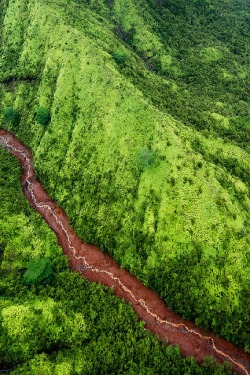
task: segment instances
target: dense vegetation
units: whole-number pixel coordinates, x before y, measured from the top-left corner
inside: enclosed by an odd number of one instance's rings
[[[2,0],[0,4],[0,95],[2,126],[12,131],[33,150],[37,175],[52,196],[67,213],[78,234],[88,242],[97,244],[143,282],[156,290],[175,311],[250,351],[250,280],[249,257],[250,227],[249,173],[250,169],[249,56],[250,8],[248,0],[201,1],[131,0],[99,1]],[[1,267],[0,291],[1,327],[0,355],[2,366],[20,366],[15,373],[83,373],[100,373],[161,374],[168,367],[170,373],[214,373],[208,365],[201,367],[189,359],[181,359],[176,349],[164,347],[143,330],[129,307],[115,298],[104,288],[90,284],[70,272],[52,233],[24,199],[18,183],[20,169],[10,156],[0,149],[1,163],[0,257]],[[46,267],[29,275],[29,262],[34,258]],[[48,329],[41,335],[46,321],[50,322]],[[53,274],[45,268],[52,264]]]
[[[0,262],[1,266],[0,285],[0,370],[15,375],[31,375],[46,374],[50,375],[93,374],[153,374],[190,374],[199,375],[210,374],[223,375],[232,373],[227,367],[220,367],[209,358],[201,367],[191,358],[182,359],[178,349],[161,343],[144,329],[144,324],[138,320],[131,307],[115,297],[110,289],[88,282],[69,270],[66,258],[57,244],[55,236],[39,216],[29,205],[22,193],[19,179],[20,169],[17,161],[0,148],[0,196],[5,199],[1,200],[0,223],[1,232],[0,241]],[[46,276],[52,265],[53,273],[49,272],[49,278],[41,279],[41,269]]]

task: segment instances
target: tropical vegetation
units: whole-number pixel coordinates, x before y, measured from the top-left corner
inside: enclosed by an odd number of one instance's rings
[[[0,93],[1,127],[13,131],[32,151],[37,176],[52,197],[66,212],[77,233],[87,242],[95,244],[159,294],[174,311],[202,327],[209,328],[250,353],[250,251],[249,147],[250,133],[249,91],[250,87],[250,3],[246,0],[100,0],[96,1],[82,0],[1,0],[0,5]],[[166,368],[169,374],[221,374],[230,371],[207,361],[202,367],[189,358],[181,358],[178,349],[161,344],[145,330],[129,306],[117,299],[106,288],[90,283],[71,272],[53,233],[23,197],[19,181],[20,165],[5,151],[0,148],[0,368],[14,374],[119,374],[166,374]]]

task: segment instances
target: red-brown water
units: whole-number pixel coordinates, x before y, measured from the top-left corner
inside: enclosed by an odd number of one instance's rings
[[[212,333],[201,329],[191,322],[184,320],[172,312],[156,294],[144,285],[127,271],[121,269],[115,261],[95,246],[83,242],[76,234],[69,224],[67,215],[49,197],[42,185],[35,178],[32,155],[28,148],[22,144],[9,132],[0,129],[0,145],[6,149],[14,156],[19,159],[23,169],[21,180],[24,194],[37,212],[41,215],[56,234],[60,245],[68,257],[71,269],[91,281],[98,282],[113,288],[116,295],[132,305],[139,318],[145,322],[145,327],[154,334],[158,335],[160,339],[165,340],[170,344],[178,345],[183,356],[194,356],[198,362],[202,362],[206,356],[212,356],[219,362],[228,361],[236,373],[244,375],[250,375],[250,355],[239,349],[224,339],[216,336]]]

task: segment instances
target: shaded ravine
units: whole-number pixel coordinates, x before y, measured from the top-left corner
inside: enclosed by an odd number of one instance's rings
[[[24,193],[30,203],[41,215],[56,234],[60,245],[68,256],[71,269],[91,281],[98,282],[114,288],[114,293],[132,305],[139,318],[145,322],[145,328],[157,335],[160,339],[165,340],[170,344],[178,345],[183,356],[194,356],[198,362],[202,362],[206,356],[212,356],[219,362],[227,361],[231,364],[234,371],[239,374],[250,375],[250,355],[225,340],[197,327],[194,323],[182,319],[171,311],[163,302],[158,295],[143,285],[139,280],[123,269],[111,258],[93,245],[85,244],[76,234],[68,222],[68,217],[49,197],[42,185],[35,179],[32,155],[28,148],[23,145],[9,132],[0,129],[0,145],[6,149],[14,156],[19,159],[23,169],[21,180]]]

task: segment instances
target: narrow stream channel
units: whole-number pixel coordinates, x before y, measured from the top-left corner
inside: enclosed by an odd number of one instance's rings
[[[0,145],[7,150],[20,161],[23,170],[21,181],[24,194],[32,206],[41,215],[56,234],[60,245],[68,257],[71,269],[91,281],[98,282],[113,288],[116,295],[131,304],[139,318],[145,322],[145,328],[155,334],[162,340],[166,340],[169,344],[178,345],[183,356],[194,356],[198,362],[202,362],[206,356],[212,356],[220,363],[228,361],[236,373],[244,375],[250,375],[250,355],[222,338],[216,336],[212,333],[199,328],[193,322],[184,320],[172,312],[163,302],[158,295],[145,286],[136,278],[127,271],[121,269],[115,261],[95,246],[84,243],[77,235],[69,224],[69,220],[66,214],[49,197],[42,185],[35,178],[32,155],[29,149],[18,141],[10,132],[0,130]]]

